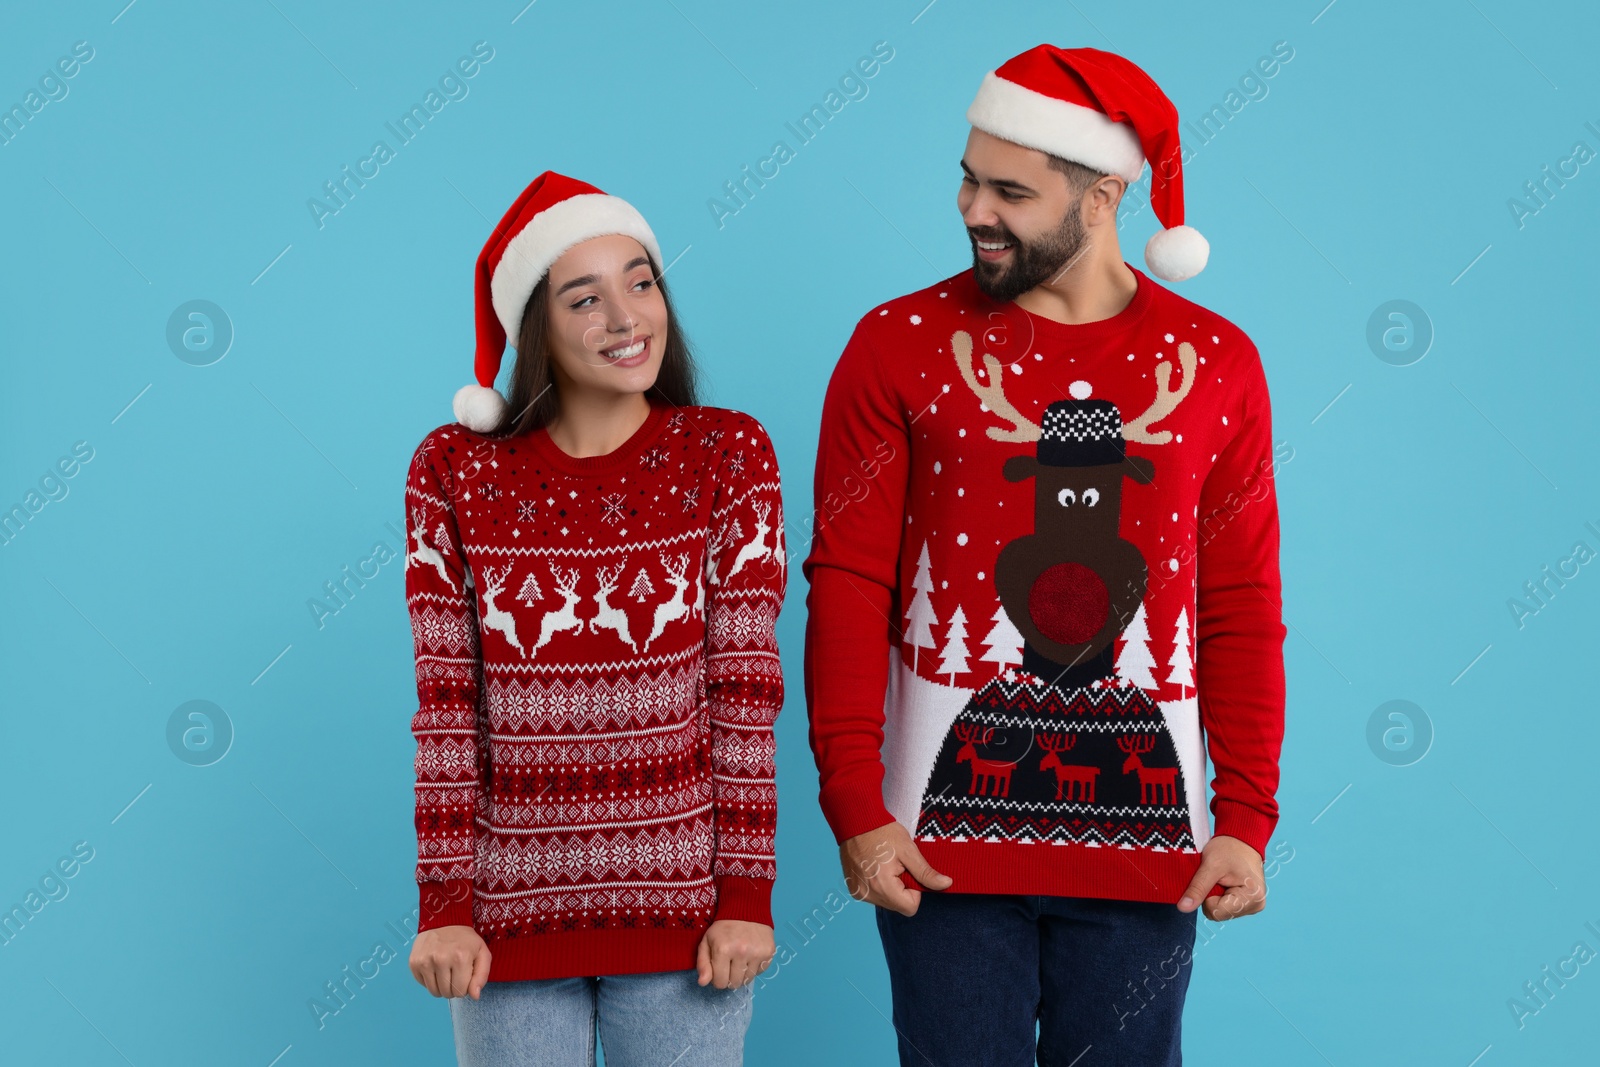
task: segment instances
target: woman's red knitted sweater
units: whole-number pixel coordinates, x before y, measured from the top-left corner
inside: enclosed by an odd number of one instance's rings
[[[648,418],[621,447],[601,457],[568,457],[541,430],[507,439],[488,439],[453,423],[430,432],[415,451],[405,489],[409,538],[404,580],[414,639],[419,706],[414,718],[420,929],[471,924],[491,947],[491,981],[690,969],[705,928],[716,918],[771,923],[776,805],[773,724],[784,695],[774,628],[785,593],[787,574],[778,466],[765,428],[742,412],[706,406],[676,408],[653,400]]]

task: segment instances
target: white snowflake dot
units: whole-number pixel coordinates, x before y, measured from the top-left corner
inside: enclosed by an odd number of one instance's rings
[[[888,314],[888,310],[889,309],[885,308],[879,311],[880,316],[885,316]]]
[[[1174,335],[1170,333],[1166,333],[1164,336],[1164,340],[1169,343],[1172,343],[1175,339]]]
[[[968,535],[965,533],[959,533],[956,539],[957,544],[963,546],[968,543]]]
[[[1221,419],[1223,425],[1228,425],[1228,417],[1224,414]]]
[[[1213,334],[1212,339],[1213,343],[1220,343],[1219,337]]]
[[[914,325],[920,324],[922,320],[920,315],[916,314],[911,314],[909,318],[910,323]]]
[[[1174,558],[1167,560],[1169,569],[1171,572],[1176,573],[1179,569],[1179,562]]]
[[[936,460],[933,465],[933,470],[936,474],[941,472],[942,468],[942,463]]]
[[[1090,383],[1084,380],[1080,379],[1072,382],[1069,386],[1069,393],[1072,398],[1080,400],[1088,398],[1092,392],[1092,387]]]
[[[1128,361],[1132,361],[1137,357],[1131,352],[1127,357]]]

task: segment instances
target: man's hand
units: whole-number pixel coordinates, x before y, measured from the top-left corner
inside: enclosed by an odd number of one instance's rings
[[[414,977],[436,997],[454,998],[469,995],[478,1000],[490,973],[491,952],[471,925],[453,925],[433,928],[418,934],[414,941],[409,963]]]
[[[1253,847],[1239,839],[1225,835],[1211,837],[1202,854],[1202,862],[1177,906],[1183,912],[1193,911],[1202,901],[1206,916],[1214,921],[1222,921],[1259,912],[1265,907],[1266,895],[1262,856]],[[1225,892],[1219,897],[1206,897],[1213,885],[1223,885]]]
[[[921,891],[905,887],[900,875],[907,870],[921,884],[935,890],[943,890],[953,884],[953,879],[935,870],[924,860],[904,826],[896,820],[884,826],[846,840],[840,847],[841,862],[847,887],[853,898],[910,916],[915,914],[920,904]]]
[[[711,923],[699,943],[697,964],[698,984],[704,987],[709,981],[719,989],[735,988],[744,985],[766,969],[775,953],[773,929],[765,924],[739,920],[718,920]]]

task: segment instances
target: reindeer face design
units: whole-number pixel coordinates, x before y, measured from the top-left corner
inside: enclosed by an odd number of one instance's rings
[[[1147,567],[1136,547],[1118,534],[1122,480],[1125,476],[1146,484],[1154,478],[1153,463],[1140,457],[1125,457],[1117,462],[1079,466],[1057,466],[1026,455],[1009,459],[1002,470],[1009,481],[1035,479],[1035,532],[1006,543],[996,560],[995,581],[1001,603],[1029,646],[1050,662],[1066,666],[1086,662],[1104,650],[1131,619],[1146,591]]]
[[[1036,454],[1009,457],[1001,470],[1008,481],[1034,480],[1034,532],[1004,544],[996,560],[995,583],[1003,608],[1025,640],[1025,668],[1054,677],[1081,664],[1090,671],[1134,615],[1147,590],[1148,570],[1142,555],[1119,534],[1123,479],[1149,485],[1156,471],[1150,459],[1126,454],[1126,441],[1160,445],[1171,439],[1170,431],[1152,431],[1149,426],[1171,412],[1186,395],[1195,375],[1196,353],[1187,342],[1178,347],[1185,378],[1180,389],[1170,388],[1172,363],[1164,361],[1156,366],[1157,398],[1148,410],[1125,425],[1118,407],[1106,400],[1089,400],[1086,383],[1075,383],[1072,399],[1050,403],[1039,425],[1026,418],[1006,398],[999,360],[985,354],[986,381],[981,382],[971,360],[972,344],[969,334],[958,330],[952,337],[952,350],[965,383],[989,410],[1012,425],[987,429],[995,441],[1036,442]]]

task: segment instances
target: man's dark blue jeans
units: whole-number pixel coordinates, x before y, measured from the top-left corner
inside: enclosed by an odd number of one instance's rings
[[[1181,1023],[1199,911],[1184,913],[1171,904],[1050,896],[923,892],[917,913],[911,918],[881,907],[874,909],[890,977],[901,1067],[1050,1067],[1181,1067]]]

